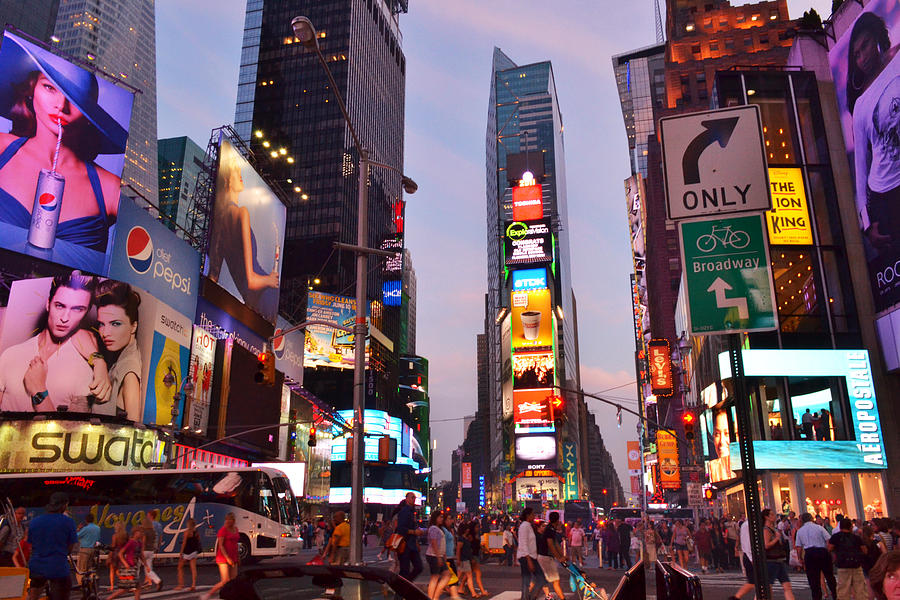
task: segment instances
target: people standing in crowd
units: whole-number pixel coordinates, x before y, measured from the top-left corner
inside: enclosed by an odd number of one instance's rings
[[[49,584],[50,600],[69,600],[71,587],[68,556],[75,548],[78,542],[75,522],[64,513],[68,507],[68,496],[61,492],[56,492],[51,495],[49,504],[45,507],[45,513],[35,518],[30,524],[27,538],[32,547],[32,553],[28,564],[30,579],[28,594],[29,600],[38,600],[43,594],[44,588]]]
[[[120,561],[117,555],[130,539],[124,521],[120,519],[116,521],[113,527],[113,533],[111,541],[111,547],[107,559],[110,582],[109,591],[115,590],[115,584],[117,571]]]
[[[154,571],[153,562],[158,542],[157,531],[153,524],[152,511],[143,518],[141,526],[144,531],[143,536],[143,560],[146,570],[146,579],[144,583],[145,586],[156,586],[158,592],[162,589],[163,583],[158,574]]]
[[[802,524],[795,534],[795,547],[798,552],[798,557],[804,565],[813,600],[822,600],[823,592],[820,578],[824,577],[832,598],[837,598],[836,584],[831,557],[827,548],[830,536],[824,528],[814,522],[810,513],[806,512],[801,515],[800,519]]]
[[[537,591],[543,587],[543,576],[537,561],[537,541],[533,525],[534,515],[532,508],[526,507],[521,514],[521,523],[519,527],[517,537],[518,541],[517,558],[520,564],[522,580],[522,589],[521,600],[530,600]]]
[[[878,518],[873,521],[875,536],[882,546],[882,551],[886,553],[892,551],[896,545],[891,532],[893,524],[892,520],[888,518]]]
[[[350,532],[350,526],[346,519],[345,512],[340,510],[335,512],[332,519],[334,526],[331,536],[324,552],[330,565],[345,565],[349,559],[349,550],[351,541]]]
[[[116,559],[118,563],[116,570],[116,589],[106,600],[111,600],[128,592],[132,592],[135,600],[140,600],[141,588],[140,569],[144,562],[144,538],[147,528],[137,526],[132,529],[130,538],[120,549],[116,554]]]
[[[786,600],[794,600],[792,587],[787,569],[788,543],[781,531],[775,527],[776,514],[769,508],[764,508],[761,513],[764,524],[764,543],[766,562],[766,568],[768,576],[768,585],[771,586],[776,579],[781,583]]]
[[[727,561],[726,568],[733,568],[737,561],[739,569],[742,559],[738,560],[737,544],[738,545],[740,527],[733,516],[726,520],[724,527],[725,534],[726,554]]]
[[[629,570],[632,564],[630,555],[632,526],[623,520],[616,519],[617,524],[616,530],[619,540],[619,559],[621,567]]]
[[[645,567],[652,568],[658,557],[658,549],[662,543],[661,537],[649,518],[645,518],[642,531],[645,551],[646,551],[645,561]]]
[[[710,534],[712,545],[712,558],[713,562],[712,566],[716,573],[723,573],[728,566],[728,562],[726,552],[726,546],[721,523],[718,519],[711,519]]]
[[[620,551],[619,536],[616,527],[616,520],[612,520],[607,522],[602,535],[603,551],[607,561],[608,568],[613,569],[618,569],[620,565]]]
[[[569,548],[570,560],[581,568],[584,568],[584,548],[585,532],[582,526],[581,519],[576,519],[575,523],[569,533]]]
[[[504,560],[507,566],[512,566],[513,558],[515,551],[516,543],[513,531],[513,526],[505,526],[503,530],[503,539],[505,555]]]
[[[839,525],[839,531],[831,536],[828,543],[828,550],[834,553],[837,570],[837,600],[848,600],[852,597],[856,600],[868,600],[868,588],[862,568],[863,560],[867,550],[861,538],[852,532],[852,520],[844,518]]]
[[[427,594],[431,600],[438,600],[440,596],[450,579],[450,574],[447,568],[446,559],[446,539],[442,529],[444,521],[444,513],[435,510],[431,515],[427,532],[427,540],[426,559],[429,565],[430,575]]]
[[[379,543],[380,549],[376,560],[382,560],[384,555],[387,551],[386,547],[387,543],[394,531],[394,519],[390,518],[379,524]]]
[[[188,591],[195,591],[197,578],[197,559],[202,549],[201,547],[200,536],[196,528],[195,519],[191,518],[186,521],[186,529],[183,536],[179,559],[177,567],[177,577],[178,585],[174,589],[179,590],[184,589],[184,582],[183,571],[185,563],[189,564],[191,575],[191,585]]]
[[[860,536],[866,548],[862,563],[862,567],[864,575],[868,581],[870,571],[880,556],[884,553],[881,547],[882,543],[875,539],[873,526],[865,525],[860,529]]]
[[[14,521],[5,518],[0,525],[0,567],[11,567],[16,566],[14,558],[19,548],[20,543],[23,539],[24,529],[24,521],[26,514],[26,509],[23,507],[18,507],[14,509]]]
[[[404,549],[398,553],[399,575],[412,582],[424,570],[417,546],[417,537],[424,533],[417,527],[415,510],[416,498],[414,492],[408,492],[395,511],[397,522],[395,532],[404,537]]]
[[[93,513],[88,513],[85,518],[85,522],[78,528],[77,535],[79,546],[79,551],[76,563],[76,579],[79,585],[81,585],[82,576],[77,572],[85,572],[90,568],[97,553],[97,546],[100,541],[100,527],[94,523],[95,519]]]
[[[229,512],[225,517],[224,525],[218,530],[215,548],[215,559],[221,579],[203,596],[204,600],[208,600],[228,582],[236,576],[240,561],[239,548],[240,535],[235,525],[236,520],[234,513]]]

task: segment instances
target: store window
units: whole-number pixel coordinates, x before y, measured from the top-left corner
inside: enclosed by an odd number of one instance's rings
[[[803,475],[806,494],[804,510],[815,516],[829,519],[834,527],[836,515],[848,515],[853,510],[848,507],[848,498],[851,493],[849,481],[845,481],[845,473],[807,473]]]
[[[814,441],[846,440],[843,423],[843,411],[841,407],[838,378],[806,377],[789,377],[788,382],[793,420],[794,439]],[[842,378],[839,384],[843,384]]]
[[[763,412],[765,439],[772,440],[781,440],[790,439],[789,432],[785,432],[785,424],[783,420],[783,390],[780,384],[781,378],[769,377],[761,380],[759,387],[759,399]]]
[[[796,333],[823,332],[827,331],[822,316],[822,296],[819,292],[819,278],[814,257],[809,249],[795,250],[773,248],[771,256],[776,299],[781,332]]]
[[[882,477],[881,473],[859,473],[858,475],[865,519],[870,520],[887,516],[885,507],[886,507]]]

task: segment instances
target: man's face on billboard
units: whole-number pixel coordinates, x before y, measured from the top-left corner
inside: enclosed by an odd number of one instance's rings
[[[76,331],[91,305],[91,295],[87,290],[59,287],[54,295],[48,302],[48,318],[47,329],[51,336],[57,340],[66,339]]]

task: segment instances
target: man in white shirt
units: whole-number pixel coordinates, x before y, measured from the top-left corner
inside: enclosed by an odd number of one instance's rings
[[[827,549],[827,545],[830,537],[826,529],[814,522],[810,513],[806,512],[801,515],[802,526],[797,530],[795,537],[795,546],[798,551],[799,558],[803,561],[813,600],[822,600],[822,591],[820,574],[824,574],[832,598],[837,598],[836,584],[831,557]]]
[[[522,593],[521,600],[529,600],[541,590],[545,583],[542,571],[539,567],[537,561],[537,542],[533,525],[534,517],[533,509],[529,507],[521,512],[521,523],[518,530],[518,541],[517,558],[520,564],[522,577]]]
[[[584,543],[585,533],[582,527],[581,520],[577,519],[574,526],[569,532],[570,554],[570,559],[580,567],[584,569]]]
[[[7,349],[0,356],[0,411],[33,412],[55,411],[61,407],[74,412],[91,412],[88,397],[96,391],[92,389],[93,369],[84,353],[90,354],[90,359],[102,362],[102,355],[90,353],[90,349],[96,350],[95,340],[92,348],[80,353],[75,344],[76,336],[81,330],[81,324],[91,307],[97,282],[96,277],[83,275],[77,270],[68,275],[55,277],[51,286],[46,308],[47,318],[45,326],[37,335]]]
[[[746,582],[741,587],[735,594],[729,597],[729,600],[735,600],[739,599],[749,592],[755,591],[755,583],[749,527],[749,520],[746,519],[741,523],[739,536],[742,555],[742,563],[746,578]]]

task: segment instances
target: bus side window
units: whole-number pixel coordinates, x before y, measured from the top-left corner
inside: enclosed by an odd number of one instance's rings
[[[279,518],[274,490],[267,474],[260,471],[258,481],[259,481],[258,510],[254,511],[274,521],[279,522]]]

